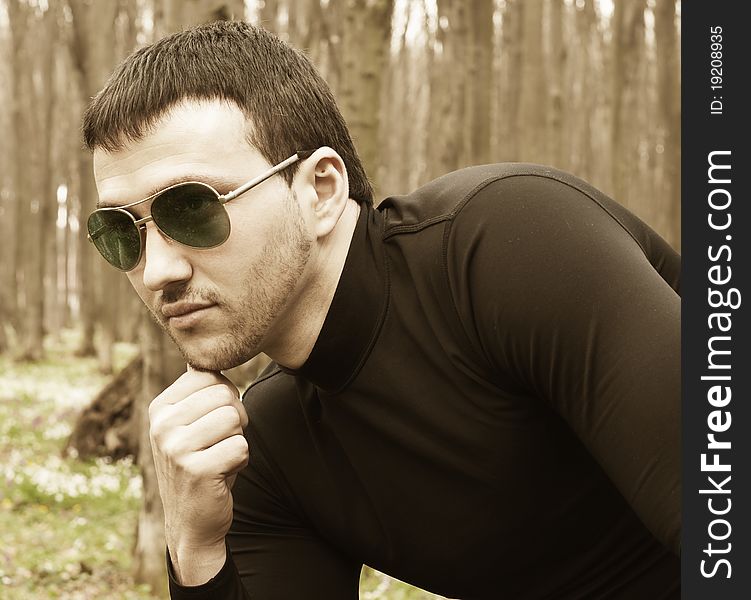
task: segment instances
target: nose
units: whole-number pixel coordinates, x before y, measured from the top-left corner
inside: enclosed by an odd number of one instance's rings
[[[192,277],[192,267],[184,252],[189,249],[168,238],[156,227],[154,222],[147,223],[144,248],[143,282],[145,287],[152,291],[158,291],[176,283],[184,283]]]

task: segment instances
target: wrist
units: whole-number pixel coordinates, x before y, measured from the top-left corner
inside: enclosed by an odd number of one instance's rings
[[[206,583],[220,572],[226,561],[227,557],[225,544],[223,540],[220,544],[206,545],[193,545],[181,543],[168,543],[168,552],[177,584],[184,586],[197,586]]]

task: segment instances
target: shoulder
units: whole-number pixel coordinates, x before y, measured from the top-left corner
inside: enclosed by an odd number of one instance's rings
[[[424,231],[437,224],[447,233],[443,238],[444,252],[449,255],[456,249],[461,255],[481,238],[492,239],[496,246],[503,240],[511,245],[540,244],[563,251],[577,251],[601,244],[621,246],[622,250],[646,256],[653,265],[663,261],[669,251],[664,240],[632,213],[598,189],[573,175],[550,167],[529,163],[501,163],[461,169],[430,182],[408,195],[387,198],[378,207],[384,217],[383,239]]]
[[[246,390],[243,394],[242,401],[254,429],[262,433],[268,427],[279,427],[293,419],[300,408],[299,393],[295,377],[283,371],[277,364],[272,362]]]
[[[575,198],[578,202],[591,203],[617,219],[618,205],[595,188],[570,174],[550,167],[529,163],[499,163],[465,168],[440,177],[426,184],[408,195],[388,197],[378,207],[386,216],[385,232],[386,236],[407,229],[414,229],[439,221],[452,220],[468,206],[490,202],[506,210],[523,204],[528,208],[543,210],[551,201],[566,202],[565,192],[569,191],[568,198]],[[538,200],[534,206],[528,206],[528,201]]]

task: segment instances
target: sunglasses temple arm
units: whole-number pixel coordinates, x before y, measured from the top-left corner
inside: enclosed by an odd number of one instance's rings
[[[255,178],[238,188],[221,197],[220,200],[225,203],[239,196],[255,186],[261,183],[296,162],[307,158],[311,155],[313,151],[298,151],[297,153],[277,165],[267,172]]]

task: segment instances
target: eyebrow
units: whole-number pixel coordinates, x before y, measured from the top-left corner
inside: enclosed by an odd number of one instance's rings
[[[208,184],[220,194],[226,194],[236,187],[225,179],[221,179],[211,175],[203,174],[199,175],[195,174],[186,174],[173,178],[153,189],[145,196],[140,200],[124,203],[111,203],[98,200],[95,207],[96,209],[103,208],[115,208],[129,205],[147,199],[172,186],[188,182],[198,182]]]

